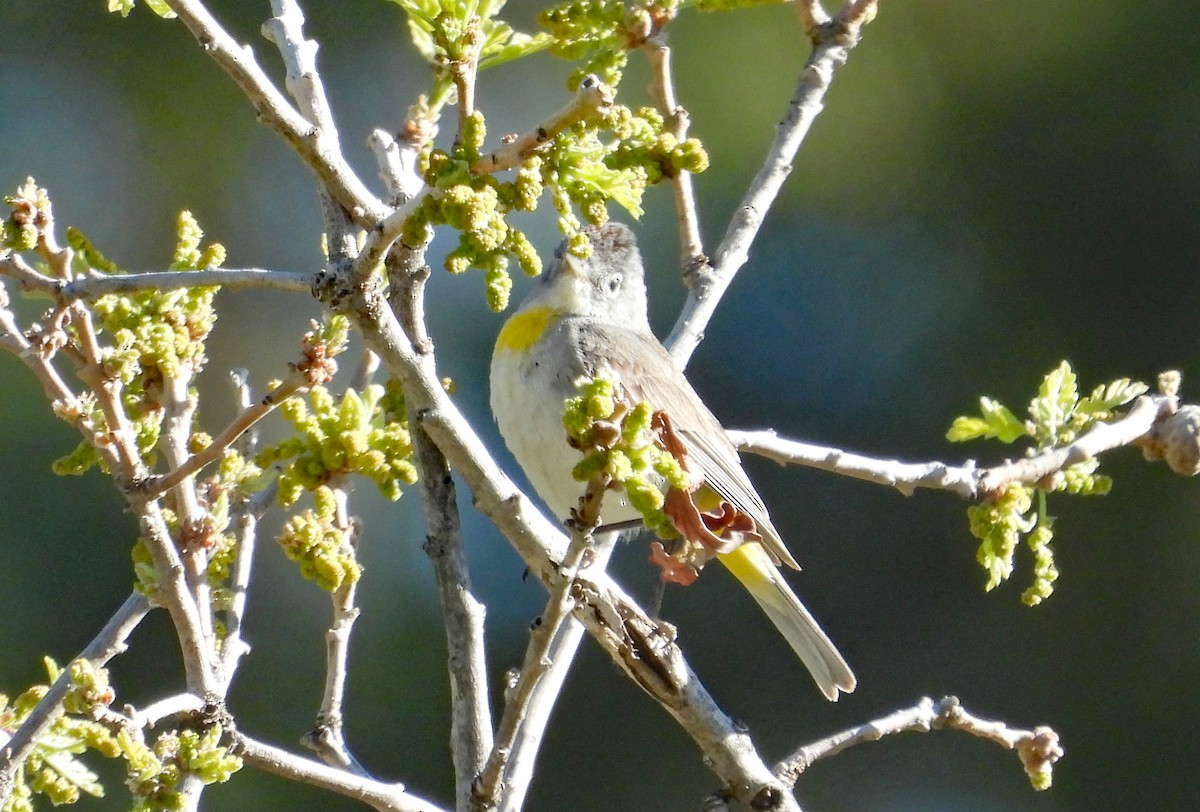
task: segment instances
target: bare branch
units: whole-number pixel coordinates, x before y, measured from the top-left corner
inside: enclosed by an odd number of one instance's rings
[[[252,407],[241,412],[205,449],[190,456],[166,474],[146,479],[136,484],[133,490],[141,499],[155,498],[222,457],[224,453],[240,436],[277,407],[282,401],[311,385],[302,370],[292,369],[282,382]]]
[[[420,476],[422,503],[428,531],[424,548],[433,566],[446,635],[452,707],[451,728],[451,752],[455,770],[456,808],[465,811],[471,803],[475,782],[493,745],[493,736],[484,635],[485,608],[473,591],[463,540],[455,486],[446,458],[422,427],[423,411],[410,411],[411,440]],[[398,242],[391,247],[385,266],[389,281],[389,305],[416,354],[413,358],[431,378],[437,379],[432,343],[425,323],[424,296],[429,270],[424,261],[424,245],[415,249]]]
[[[493,736],[484,635],[485,608],[473,591],[463,542],[455,487],[445,457],[425,432],[418,415],[411,435],[416,459],[421,475],[422,499],[428,530],[424,549],[433,566],[446,634],[452,706],[451,731],[451,748],[456,780],[456,809],[466,810],[470,804],[475,782],[493,745]]]
[[[958,467],[941,462],[908,463],[890,459],[880,459],[779,437],[772,431],[727,431],[731,441],[743,451],[760,455],[784,464],[798,464],[892,487],[909,496],[918,488],[946,490],[968,499],[998,493],[1009,483],[1037,484],[1063,469],[1113,449],[1146,443],[1161,422],[1177,413],[1176,398],[1162,395],[1144,395],[1137,399],[1125,415],[1110,423],[1101,423],[1068,445],[1046,450],[1029,457],[988,468],[978,468],[972,460]]]
[[[381,812],[449,812],[435,804],[405,791],[403,784],[390,784],[348,772],[259,741],[235,730],[232,734],[234,751],[244,759],[245,763],[266,772],[330,791],[362,802]]]
[[[683,310],[665,344],[681,368],[686,366],[718,304],[735,275],[748,260],[750,247],[791,169],[793,159],[816,117],[823,108],[823,99],[837,68],[844,64],[866,18],[854,3],[831,21],[816,0],[806,0],[798,5],[813,43],[813,50],[805,67],[786,114],[778,127],[775,139],[762,166],[751,183],[710,263],[698,263],[685,277],[689,290]],[[864,4],[874,8],[874,1]]]
[[[152,290],[165,291],[197,287],[217,286],[230,289],[266,288],[294,292],[309,293],[316,274],[254,268],[230,269],[213,267],[192,271],[156,271],[115,275],[108,275],[93,271],[90,275],[69,280],[60,279],[42,274],[28,264],[18,255],[0,258],[0,275],[10,276],[18,281],[22,289],[43,292],[63,302],[95,299],[105,295],[129,293]]]
[[[759,455],[783,464],[796,464],[895,488],[905,495],[911,495],[918,487],[947,490],[966,498],[973,498],[978,492],[980,472],[972,461],[957,467],[940,462],[910,463],[892,459],[875,458],[832,447],[827,447],[780,437],[772,430],[750,431],[726,430],[728,437],[741,451]]]
[[[1052,767],[1065,754],[1054,729],[1042,726],[1029,730],[1008,727],[1005,723],[976,717],[963,708],[956,697],[948,696],[935,702],[926,696],[913,707],[895,712],[883,718],[840,732],[815,743],[800,748],[776,767],[776,772],[789,786],[793,786],[800,775],[815,762],[858,744],[875,741],[901,732],[925,732],[944,729],[960,730],[1016,751],[1028,776],[1036,789],[1049,788]]]
[[[149,728],[157,724],[163,719],[184,714],[202,712],[206,706],[205,700],[191,693],[180,693],[156,701],[142,708],[138,709],[124,719],[124,723],[139,728]]]
[[[348,668],[350,635],[360,612],[355,603],[357,580],[350,580],[331,593],[333,619],[330,627],[326,632],[326,673],[322,700],[315,727],[302,738],[302,743],[315,752],[328,764],[364,775],[368,773],[352,755],[344,738],[343,709]],[[356,550],[360,529],[356,521],[350,517],[348,505],[349,490],[342,485],[330,483],[336,502],[336,526],[346,545]]]
[[[178,542],[188,584],[199,611],[201,629],[206,639],[206,647],[215,648],[211,592],[208,580],[208,568],[211,525],[207,522],[208,510],[201,505],[195,477],[182,477],[170,489],[174,498],[173,505],[178,521]],[[191,370],[185,365],[179,365],[179,374],[164,376],[162,384],[163,428],[159,438],[159,446],[168,465],[180,466],[188,460],[196,398],[189,390],[192,379]]]
[[[406,163],[405,158],[408,153],[403,148],[400,142],[390,133],[377,127],[368,137],[368,146],[374,156],[379,167],[379,174],[385,185],[392,200],[398,202],[405,200],[423,184],[415,172],[415,163]],[[412,184],[409,179],[415,177],[418,183]]]
[[[238,44],[208,11],[200,0],[165,0],[195,37],[201,46],[241,89],[257,112],[260,119],[284,138],[316,174],[321,185],[329,191],[360,225],[369,227],[385,218],[390,210],[359,179],[340,152],[335,133],[328,132],[320,126],[321,122],[308,120],[292,106],[258,65],[252,49]]]
[[[316,274],[252,268],[241,269],[207,268],[195,271],[161,271],[115,275],[98,275],[77,279],[60,286],[56,292],[65,300],[94,299],[104,295],[128,293],[147,290],[166,291],[195,287],[218,286],[227,289],[272,289],[291,292],[309,293]]]
[[[545,609],[532,628],[524,659],[515,684],[507,691],[505,710],[498,729],[496,743],[479,778],[476,799],[479,809],[490,809],[503,803],[503,809],[519,810],[520,804],[501,796],[516,790],[523,799],[528,787],[520,786],[514,787],[508,775],[509,761],[539,684],[553,665],[550,655],[556,640],[575,606],[571,591],[580,569],[589,565],[593,549],[592,533],[598,523],[600,505],[611,477],[601,471],[589,482],[575,519],[571,524],[570,542],[553,582],[549,584],[549,598]]]
[[[477,174],[491,173],[517,166],[540,149],[559,133],[578,122],[606,116],[613,102],[613,92],[594,75],[589,74],[581,81],[575,96],[567,105],[525,134],[508,141],[488,155],[482,157],[471,167],[471,171]]]
[[[267,486],[248,499],[236,505],[233,511],[237,550],[229,582],[230,604],[225,613],[226,634],[222,642],[222,676],[227,686],[231,683],[239,661],[250,649],[242,637],[242,626],[245,614],[253,562],[253,554],[256,546],[258,521],[275,499],[278,488],[278,479],[273,479]],[[245,368],[232,370],[230,376],[236,396],[239,413],[252,409],[252,395],[248,381],[249,373]],[[257,431],[252,428],[235,441],[234,446],[245,457],[252,457],[258,441]]]
[[[316,63],[318,44],[304,36],[303,29],[305,18],[296,0],[271,0],[272,11],[276,15],[262,25],[263,36],[277,46],[286,68],[286,89],[299,106],[301,113],[318,128],[327,140],[327,145],[332,152],[341,153],[340,140],[332,113]]]
[[[62,704],[71,686],[71,677],[68,668],[58,678],[0,750],[0,805],[11,796],[16,772],[32,751],[38,738],[42,736],[62,713]],[[86,660],[97,666],[102,666],[126,649],[126,640],[150,610],[149,602],[141,593],[134,591],[76,659]]]
[[[504,790],[497,812],[518,812],[523,808],[525,799],[532,782],[537,756],[548,725],[552,711],[560,695],[586,629],[573,617],[566,617],[559,627],[544,655],[546,665],[523,701],[525,707],[519,711],[520,722],[512,738],[504,774]],[[606,532],[595,536],[590,559],[585,568],[587,572],[604,572],[620,534]],[[515,692],[520,689],[519,682],[511,688]],[[544,615],[538,628],[546,626]],[[509,704],[514,704],[515,698],[510,695]]]

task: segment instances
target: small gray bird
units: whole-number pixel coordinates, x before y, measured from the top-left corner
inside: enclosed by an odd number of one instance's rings
[[[582,495],[583,485],[571,477],[581,454],[568,445],[562,420],[565,400],[575,396],[577,379],[602,376],[616,383],[620,397],[632,403],[645,402],[669,416],[675,432],[685,445],[689,467],[703,475],[702,488],[753,520],[762,542],[748,539],[731,551],[716,555],[755,599],[808,668],[823,694],[832,701],[855,688],[857,681],[841,655],[781,575],[778,564],[799,569],[770,520],[767,509],[743,469],[737,452],[720,425],[651,331],[648,321],[643,263],[631,230],[620,223],[585,228],[593,252],[587,260],[569,253],[565,241],[557,250],[552,265],[498,334],[491,365],[491,407],[504,440],[542,500],[559,519],[566,520]],[[602,509],[605,523],[618,523],[641,518],[620,492],[606,494]]]

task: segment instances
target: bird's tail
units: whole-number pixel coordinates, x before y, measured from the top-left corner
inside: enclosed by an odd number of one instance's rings
[[[840,691],[851,692],[856,688],[856,680],[848,665],[813,617],[788,585],[764,548],[759,543],[745,542],[730,553],[718,556],[720,560],[748,591],[788,642],[810,672],[823,694],[831,701],[837,701]]]

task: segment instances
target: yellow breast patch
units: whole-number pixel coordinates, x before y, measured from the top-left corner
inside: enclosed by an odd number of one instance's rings
[[[495,349],[513,352],[525,352],[541,338],[556,315],[550,307],[535,307],[515,314],[507,320],[497,337]]]

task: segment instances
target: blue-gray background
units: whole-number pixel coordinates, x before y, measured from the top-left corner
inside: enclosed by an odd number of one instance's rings
[[[1196,381],[1200,181],[1200,32],[1190,5],[1163,0],[964,3],[885,3],[835,84],[783,194],[688,372],[723,421],[903,459],[997,459],[996,449],[950,447],[942,437],[951,419],[990,393],[1020,412],[1041,375],[1069,357],[1085,385],[1177,367]],[[793,580],[858,671],[860,690],[835,706],[823,702],[787,648],[730,580],[714,571],[693,588],[670,593],[665,608],[696,668],[726,709],[748,724],[769,760],[799,744],[931,695],[955,692],[972,708],[1023,725],[1054,724],[1068,749],[1049,793],[1033,793],[1013,755],[957,733],[905,737],[856,749],[811,769],[797,790],[811,810],[1010,810],[1185,809],[1198,805],[1200,618],[1197,484],[1125,451],[1105,461],[1118,485],[1105,500],[1053,499],[1062,582],[1044,607],[1021,606],[1029,561],[1022,557],[1014,583],[985,595],[961,501],[941,493],[906,498],[877,487],[751,459],[751,470],[805,571]],[[102,0],[0,2],[0,187],[10,191],[28,174],[51,190],[61,225],[74,224],[132,270],[163,268],[176,210],[187,207],[230,252],[229,266],[309,270],[319,266],[318,217],[309,176],[181,27],[139,9],[127,21],[102,13]],[[13,691],[37,678],[40,654],[70,659],[127,594],[133,526],[102,476],[57,480],[47,466],[78,439],[51,418],[36,384],[13,357],[0,362],[0,644],[0,690]],[[452,797],[444,652],[415,493],[392,505],[364,490],[363,614],[355,633],[346,732],[370,769],[448,804]],[[530,809],[694,809],[715,783],[684,735],[588,644],[561,700],[530,801]],[[712,246],[765,151],[807,51],[790,8],[773,6],[730,15],[685,14],[671,29],[680,95],[714,162],[697,183],[706,240]],[[246,732],[290,744],[311,724],[321,690],[327,599],[301,579],[267,540],[260,551],[248,631],[253,646],[230,700]],[[407,46],[398,7],[374,0],[306,4],[345,146],[361,175],[375,181],[364,138],[373,126],[395,127],[428,77]],[[224,292],[204,383],[210,432],[230,416],[224,370],[248,363],[258,386],[280,373],[316,308],[302,296]],[[486,409],[486,359],[502,317],[486,310],[480,278],[437,275],[431,284],[430,317],[443,371],[458,380],[458,401],[500,453]],[[488,606],[492,677],[521,661],[527,622],[540,611],[544,593],[462,494],[472,573]],[[483,75],[479,97],[494,139],[526,128],[562,104],[567,66],[545,55]],[[132,638],[132,651],[113,667],[123,699],[144,702],[181,687],[176,649],[163,618],[155,616]],[[681,300],[670,193],[653,189],[639,231],[651,270],[654,325],[668,330]],[[247,771],[206,795],[206,808],[356,809],[356,804]],[[277,59],[257,33],[269,4],[226,0],[211,5],[278,77]],[[639,591],[650,582],[642,550],[624,550],[617,570]],[[636,54],[622,98],[645,100],[646,69]],[[557,240],[545,216],[526,223],[544,255]],[[527,29],[537,9],[524,1],[509,11]],[[116,777],[105,809],[124,806]]]

